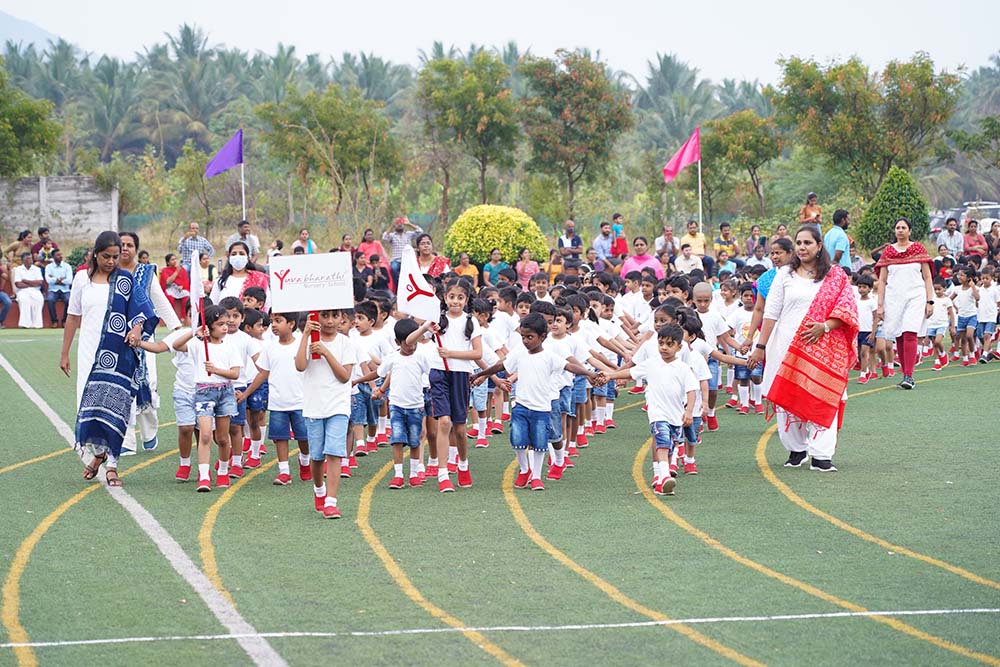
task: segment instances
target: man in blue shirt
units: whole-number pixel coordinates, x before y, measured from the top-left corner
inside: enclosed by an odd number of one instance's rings
[[[833,219],[833,226],[825,235],[823,241],[824,248],[830,257],[833,264],[839,264],[849,276],[852,272],[850,248],[850,242],[846,233],[849,223],[849,213],[843,209],[839,209],[834,212]]]
[[[604,263],[605,266],[616,266],[622,263],[620,259],[613,257],[612,252],[612,247],[611,224],[604,220],[600,225],[600,233],[593,241],[592,246],[597,255],[597,259]]]
[[[61,325],[65,326],[70,290],[73,279],[73,271],[69,264],[63,260],[63,255],[61,250],[56,249],[53,254],[53,260],[45,268],[45,277],[47,288],[46,301],[52,328],[60,327],[60,321],[57,317],[56,302],[61,300],[64,304],[64,310]]]

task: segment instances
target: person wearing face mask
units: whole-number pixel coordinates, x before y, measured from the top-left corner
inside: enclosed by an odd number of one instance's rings
[[[260,287],[268,294],[267,307],[269,307],[269,283],[267,275],[258,268],[250,259],[250,250],[248,244],[242,241],[237,241],[230,245],[227,254],[227,262],[218,279],[213,282],[210,298],[214,304],[218,304],[222,298],[229,296],[241,298],[245,290],[250,287]]]

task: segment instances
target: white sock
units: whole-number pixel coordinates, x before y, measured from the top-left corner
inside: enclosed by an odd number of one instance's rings
[[[309,465],[310,460],[308,456],[300,452],[298,455],[298,461],[300,466],[304,466]]]
[[[336,507],[337,505],[337,500],[335,497],[331,497],[327,496],[325,500],[325,506],[332,507]]]
[[[429,458],[428,461],[427,465],[429,466],[436,467],[438,466],[438,459],[436,458]]]
[[[410,458],[410,476],[414,477],[418,476],[421,471],[422,467],[421,461],[418,459]]]
[[[502,415],[510,414],[510,402],[505,400],[502,404]]]
[[[545,456],[546,452],[532,449],[529,454],[530,461],[531,477],[533,479],[540,479],[542,468],[544,464]]]
[[[242,467],[242,457],[239,455],[235,455],[231,457],[230,464],[231,467]]]
[[[402,478],[403,474],[403,464],[401,463],[399,464],[394,464],[394,477],[398,477]]]
[[[378,433],[386,433],[388,426],[388,417],[378,416]]]
[[[605,407],[605,414],[606,420],[613,420],[613,417],[615,405],[613,402],[608,402]]]
[[[223,476],[228,475],[229,469],[229,465],[228,461],[224,460],[220,460],[218,463],[218,469],[217,474]]]
[[[594,418],[595,424],[602,425],[605,423],[605,416],[606,410],[604,406],[596,406],[594,412]]]
[[[278,464],[279,474],[289,474],[290,470],[288,461],[279,461]]]
[[[762,384],[756,384],[751,382],[750,388],[751,396],[756,404],[760,404],[762,399]]]
[[[486,437],[487,433],[487,417],[477,418],[477,425],[478,437],[482,438]]]
[[[261,449],[263,444],[263,440],[261,439],[259,440],[251,440],[251,454],[252,458],[259,459],[261,455]]]
[[[452,464],[457,462],[458,458],[458,448],[454,446],[449,446],[448,451],[448,463]]]
[[[715,408],[709,408],[707,411],[707,416],[710,417],[714,417],[715,415]]]
[[[678,453],[676,449],[671,453],[668,463],[668,474],[669,472],[669,465],[673,465],[676,466],[678,462]]]
[[[464,460],[459,460],[457,464],[458,470],[463,471],[469,471],[469,464],[468,459]]]
[[[180,466],[190,466],[191,464],[191,459],[190,457],[184,458],[185,457],[180,457]]]
[[[528,458],[526,450],[516,449],[515,454],[519,467],[519,472],[522,474],[528,472],[529,469]]]
[[[447,466],[440,466],[438,473],[438,480],[443,481],[448,480],[448,471]]]
[[[565,455],[565,450],[562,448],[558,449],[554,449],[553,461],[557,467],[561,467],[564,465]]]
[[[658,461],[653,461],[653,473],[654,479],[658,479],[662,478],[663,474],[662,467],[662,462]]]
[[[695,463],[695,458],[691,456],[684,456],[684,463],[687,464]]]
[[[635,385],[637,388],[641,388],[644,386],[643,382],[644,381],[640,379],[635,381]]]
[[[321,497],[326,496],[327,491],[325,483],[320,486],[314,486],[314,495],[317,497]]]
[[[582,425],[578,427],[577,431],[577,435],[582,435],[584,432],[584,428]]]
[[[355,442],[354,451],[355,453],[365,447],[365,441],[360,439],[356,439]]]
[[[739,404],[740,402],[741,407],[747,407],[749,400],[749,387],[744,385],[739,385],[738,388]]]
[[[199,480],[204,479],[210,479],[210,464],[199,464],[198,467]]]
[[[375,442],[376,438],[376,436],[368,435],[366,435],[366,440],[365,438],[366,443],[370,444]]]

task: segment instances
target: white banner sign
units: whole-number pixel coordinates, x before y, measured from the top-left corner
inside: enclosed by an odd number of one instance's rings
[[[351,255],[348,251],[316,254],[276,256],[269,259],[271,310],[275,313],[354,308],[353,271]]]

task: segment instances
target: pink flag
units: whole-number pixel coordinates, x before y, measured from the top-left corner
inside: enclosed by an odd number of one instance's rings
[[[700,150],[700,127],[698,127],[680,149],[670,160],[663,169],[664,180],[668,183],[672,180],[676,178],[680,171],[685,167],[700,161],[701,157]]]

